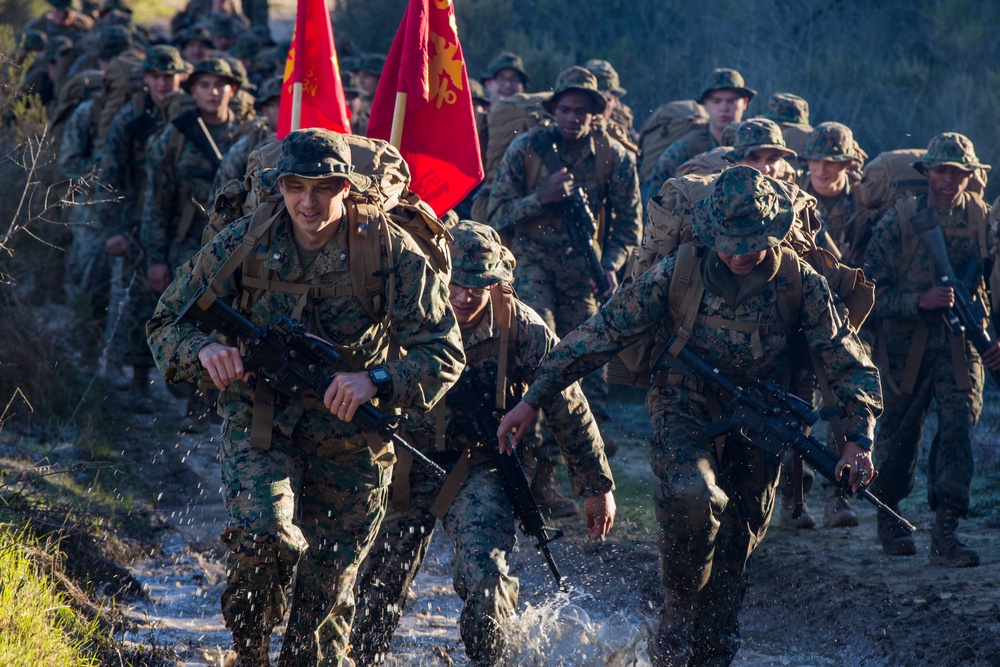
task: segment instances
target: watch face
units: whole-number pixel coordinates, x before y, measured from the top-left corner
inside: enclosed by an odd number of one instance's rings
[[[370,374],[374,382],[378,383],[382,383],[390,381],[390,376],[386,370],[382,368],[375,368],[370,371]]]

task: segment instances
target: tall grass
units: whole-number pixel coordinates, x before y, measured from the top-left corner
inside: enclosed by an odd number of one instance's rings
[[[97,620],[86,620],[70,606],[68,597],[59,591],[46,573],[43,564],[51,564],[53,556],[44,552],[24,533],[13,533],[4,526],[0,531],[0,663],[6,667],[89,667],[98,665],[92,645],[98,630]]]

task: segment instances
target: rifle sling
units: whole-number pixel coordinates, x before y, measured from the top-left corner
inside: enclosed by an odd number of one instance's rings
[[[471,473],[471,448],[465,448],[458,460],[448,473],[430,510],[433,515],[439,519],[444,519],[460,489],[468,479]]]

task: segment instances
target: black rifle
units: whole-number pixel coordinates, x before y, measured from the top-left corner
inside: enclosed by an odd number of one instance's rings
[[[971,270],[964,281],[957,278],[948,255],[943,233],[934,208],[928,207],[911,216],[911,223],[932,262],[939,277],[941,285],[951,287],[954,292],[954,305],[950,308],[942,309],[942,316],[946,325],[954,335],[965,335],[981,356],[993,346],[993,341],[983,327],[983,321],[989,319],[982,300],[972,298],[969,288],[978,276],[978,264],[974,259],[970,261]],[[995,382],[1000,386],[1000,370],[988,370]]]
[[[445,399],[452,414],[452,427],[458,429],[472,442],[482,443],[493,452],[507,495],[524,534],[536,539],[535,545],[542,553],[559,587],[563,588],[559,570],[548,547],[549,543],[563,536],[562,530],[545,525],[544,517],[531,491],[525,472],[517,455],[500,452],[495,439],[501,421],[495,408],[493,391],[481,382],[475,369],[467,365],[458,381],[447,394]]]
[[[587,262],[589,273],[597,288],[600,299],[611,287],[595,248],[594,237],[598,230],[597,220],[589,204],[586,192],[581,185],[577,185],[569,196],[557,203],[550,206],[562,216],[563,225],[569,236],[572,248],[583,255]],[[559,156],[557,144],[553,141],[541,147],[535,152],[544,157],[547,169],[553,174],[564,168]],[[540,132],[538,136],[546,140],[550,135],[546,132]]]
[[[188,109],[174,116],[170,121],[198,150],[210,162],[211,170],[205,170],[213,175],[222,161],[222,155],[197,109]],[[204,177],[200,173],[198,177]]]
[[[707,425],[701,431],[710,440],[723,435],[735,434],[748,443],[779,459],[787,447],[847,495],[855,494],[848,482],[846,473],[841,480],[835,474],[840,457],[815,437],[804,433],[805,427],[812,425],[820,418],[809,403],[790,393],[788,389],[770,380],[761,380],[753,387],[741,388],[691,350],[685,347],[673,358],[668,351],[676,338],[670,337],[652,371],[671,369],[681,372],[731,396],[733,416]],[[868,490],[868,484],[863,484],[856,494],[887,514],[910,534],[917,529]]]
[[[273,325],[258,327],[203,286],[185,306],[177,317],[175,323],[189,321],[205,333],[217,332],[230,338],[238,338],[248,351],[243,357],[244,367],[269,384],[275,392],[295,399],[312,390],[321,398],[332,381],[332,375],[328,369],[336,365],[341,356],[329,342],[307,333],[302,325],[283,315]],[[437,477],[444,478],[447,472],[396,434],[401,416],[386,415],[370,403],[363,403],[356,411],[352,421],[361,431],[375,433],[403,448]]]

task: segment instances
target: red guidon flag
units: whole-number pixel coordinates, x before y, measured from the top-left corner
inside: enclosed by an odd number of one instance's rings
[[[295,129],[310,128],[323,128],[342,133],[350,133],[349,116],[341,79],[330,17],[325,0],[298,0],[296,19],[291,46],[286,61],[278,121],[277,136],[279,140]],[[296,89],[301,89],[300,99]]]
[[[430,205],[439,216],[457,205],[484,178],[477,132],[467,73],[459,40],[452,0],[410,0],[407,9],[386,60],[372,106],[368,128],[369,137],[392,141],[397,146],[409,165],[412,177],[411,189]]]

